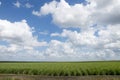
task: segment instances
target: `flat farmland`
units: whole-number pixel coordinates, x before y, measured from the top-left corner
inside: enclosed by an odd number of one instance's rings
[[[38,76],[42,78],[46,78],[45,80],[48,80],[47,78],[49,78],[49,80],[56,80],[60,80],[59,78],[64,78],[61,80],[74,80],[74,79],[78,80],[84,80],[79,78],[85,78],[83,77],[90,78],[85,80],[89,80],[91,77],[92,78],[101,78],[100,80],[120,80],[120,62],[118,61],[99,61],[97,62],[1,62],[0,65],[0,80],[2,80],[1,78],[7,77],[9,78],[11,74],[12,76],[10,77],[20,77],[20,75],[24,76],[22,78],[30,77],[34,76],[32,77]],[[104,78],[109,77],[106,79],[101,79]],[[13,80],[11,79],[6,79],[9,80]],[[94,79],[91,79],[91,80],[95,80]],[[98,80],[99,79],[95,79],[96,80]],[[73,79],[71,78],[75,78]],[[24,80],[23,78],[22,80]],[[39,80],[38,78],[37,80]],[[41,79],[43,80],[45,79]],[[101,77],[102,76],[104,77]],[[71,79],[68,79],[69,78]],[[112,79],[109,79],[110,78]],[[115,78],[117,79],[114,79]]]
[[[50,76],[76,76],[93,75],[120,75],[120,62],[118,61],[114,62],[116,61],[112,61],[108,62],[1,62],[0,65],[0,74],[24,74],[33,75]]]

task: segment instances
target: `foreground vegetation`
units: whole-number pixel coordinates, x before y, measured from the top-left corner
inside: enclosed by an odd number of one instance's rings
[[[0,75],[0,80],[120,80],[120,76],[118,75],[114,76],[116,75],[106,75],[92,76],[46,76],[32,75]]]
[[[0,65],[0,74],[24,74],[33,75],[50,76],[75,76],[96,75],[120,75],[120,62],[118,61],[114,62],[112,61],[110,62],[42,62],[44,63],[40,62],[19,62],[21,63],[15,62],[1,62]]]

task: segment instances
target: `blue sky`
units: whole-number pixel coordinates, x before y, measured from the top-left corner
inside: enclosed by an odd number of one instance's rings
[[[49,15],[38,17],[32,14],[32,11],[35,10],[40,10],[38,9],[46,3],[48,3],[52,0],[40,0],[42,1],[37,0],[33,1],[34,0],[18,0],[21,5],[20,8],[19,8],[15,6],[14,5],[15,2],[16,4],[17,0],[9,0],[11,1],[5,0],[1,0],[2,4],[0,8],[0,18],[2,19],[6,19],[12,22],[19,21],[24,19],[28,21],[26,22],[31,26],[29,27],[34,27],[36,32],[34,34],[38,36],[39,38],[37,39],[42,38],[44,40],[50,41],[48,40],[50,40],[49,37],[50,39],[49,35],[38,35],[40,31],[41,32],[48,32],[49,34],[52,33],[56,32],[60,32],[63,30],[51,22],[52,19],[50,15]],[[83,0],[67,0],[67,2],[68,2],[72,5],[74,5],[76,3],[80,3],[85,1]],[[25,4],[29,3],[34,6],[30,8],[27,8],[26,9]],[[55,0],[58,1],[60,0]]]
[[[0,0],[0,54],[0,60],[3,61],[19,61],[23,60],[32,61],[30,60],[39,61],[79,61],[100,60],[119,60],[120,58],[120,31],[119,33],[120,25],[120,20],[118,17],[120,16],[120,12],[118,7],[120,7],[120,1],[115,2],[114,0],[107,1],[101,0],[102,1],[90,0]],[[118,11],[118,13],[115,12]]]

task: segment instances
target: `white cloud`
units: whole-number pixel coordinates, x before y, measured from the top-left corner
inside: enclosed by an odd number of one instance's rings
[[[41,14],[37,11],[33,10],[32,13],[33,15],[40,16]]]
[[[29,3],[26,3],[25,6],[27,8],[32,8],[34,6]]]
[[[49,32],[47,31],[42,31],[38,33],[41,35],[48,35]]]
[[[96,30],[93,29],[82,32],[73,31],[64,29],[62,33],[61,34],[59,33],[52,33],[51,36],[55,36],[67,38],[69,42],[70,41],[72,44],[77,45],[82,45],[80,46],[85,45],[89,45],[90,46],[98,44],[97,43],[96,36],[94,36],[94,31]]]
[[[18,1],[17,1],[14,3],[12,4],[18,8],[23,7],[28,8],[30,8],[35,7],[33,5],[29,3],[25,3],[24,5],[22,4]]]
[[[28,50],[16,52],[9,52],[11,51],[7,52],[8,48],[4,49],[6,48],[1,48],[1,45],[0,47],[1,51],[0,51],[2,54],[0,56],[0,60],[3,61],[32,61],[30,60],[35,61],[44,60],[44,56],[37,51],[35,50]]]
[[[0,32],[2,33],[0,39],[8,41],[10,44],[9,46],[1,45],[0,47],[1,51],[0,52],[3,53],[10,53],[8,54],[3,54],[9,57],[9,54],[16,53],[16,55],[10,55],[14,58],[13,59],[19,54],[18,60],[22,59],[23,60],[29,60],[33,59],[38,60],[47,60],[51,61],[58,60],[62,61],[67,60],[116,60],[120,58],[120,53],[119,55],[120,47],[120,36],[119,27],[120,25],[109,25],[109,26],[102,28],[98,29],[94,28],[90,28],[90,29],[78,32],[79,31],[75,31],[64,29],[63,30],[61,33],[53,33],[52,32],[51,37],[57,36],[61,38],[62,38],[66,39],[63,41],[51,39],[47,44],[45,44],[37,41],[37,44],[33,45],[32,46],[33,47],[35,47],[39,43],[41,43],[42,44],[38,46],[42,46],[46,45],[46,47],[38,50],[31,49],[31,46],[31,45],[29,45],[25,44],[26,42],[27,41],[32,44],[32,43],[34,44],[34,40],[30,41],[33,38],[35,38],[36,41],[36,38],[32,36],[21,43],[24,43],[24,45],[20,46],[18,43],[19,43],[19,41],[15,41],[18,42],[16,43],[13,42],[9,39],[14,37],[10,36],[10,37],[4,35],[4,37],[2,37],[3,33],[3,32],[7,32],[7,30],[2,30],[4,29],[0,28]],[[26,24],[25,21],[20,21],[21,25]],[[8,34],[12,35],[13,35],[13,31],[11,31],[9,28],[10,34],[8,31]],[[95,36],[96,31],[98,31],[98,36]],[[24,33],[24,36],[26,37],[30,35],[25,35],[27,33]],[[18,35],[18,33],[15,32],[16,30],[14,29],[14,33]],[[19,23],[17,22],[13,23],[9,22],[12,24]],[[20,55],[20,53],[24,53],[24,55]],[[2,22],[2,25],[0,25],[1,27],[3,24],[5,22]],[[15,39],[11,39],[13,40],[17,40],[16,37]],[[15,27],[12,25],[13,29]],[[22,33],[19,33],[20,36],[20,34],[23,35]],[[27,58],[29,59],[25,59],[25,57]],[[21,35],[21,38],[20,39],[23,37]],[[6,23],[5,23],[6,25],[8,24]],[[10,23],[9,26],[11,26]],[[24,29],[26,29],[25,26]],[[21,31],[20,28],[19,31]],[[9,42],[10,40],[12,42]],[[27,47],[26,48],[26,49],[23,48]],[[29,31],[28,29],[27,31]],[[27,55],[28,53],[28,57]],[[31,34],[31,31],[30,32]],[[33,53],[35,54],[32,54]],[[33,58],[34,57],[36,58]],[[12,32],[12,34],[11,33]]]
[[[73,27],[82,27],[87,25],[93,21],[89,21],[89,16],[90,12],[88,11],[88,7],[81,4],[77,4],[73,6],[70,5],[64,0],[59,1],[61,2],[53,1],[49,3],[43,4],[45,5],[41,7],[40,11],[33,11],[33,14],[38,16],[51,14],[53,19],[53,22],[61,27],[66,28],[75,26]]]
[[[33,29],[28,25],[26,20],[24,20],[17,22],[11,22],[7,20],[0,20],[0,42],[1,42],[3,43],[1,46],[1,43],[0,44],[0,60],[22,60],[20,61],[29,60],[40,60],[44,58],[43,54],[39,54],[41,53],[37,51],[39,50],[35,50],[35,48],[40,48],[44,46],[48,46],[47,45],[45,41],[39,42],[41,41],[38,41],[37,37],[33,36]]]
[[[50,34],[51,38],[52,39],[48,42],[39,42],[36,37],[32,35],[33,30],[31,29],[26,20],[23,20],[19,22],[13,22],[13,23],[7,20],[0,20],[0,39],[1,41],[5,41],[9,44],[5,45],[1,45],[0,48],[0,53],[13,53],[13,52],[18,54],[21,53],[27,53],[24,55],[19,55],[22,57],[16,57],[22,59],[23,56],[26,57],[28,53],[29,55],[27,58],[35,59],[32,56],[36,57],[37,60],[88,60],[115,60],[120,59],[120,21],[120,17],[119,19],[120,13],[119,9],[120,5],[120,1],[118,0],[111,0],[107,1],[103,0],[86,0],[91,3],[84,5],[81,3],[73,5],[68,4],[65,0],[60,0],[60,2],[58,2],[54,0],[49,3],[45,3],[40,9],[40,11],[35,11],[33,10],[32,14],[39,16],[51,14],[52,18],[52,21],[57,25],[62,28],[67,28],[71,27],[74,28],[78,27],[78,29],[81,28],[79,31],[76,31],[65,29],[60,33],[54,33]],[[49,33],[45,31],[41,31],[43,32],[39,32],[39,34],[43,35],[47,35]],[[0,59],[4,59],[2,55],[0,55]],[[98,24],[95,26],[90,26],[90,25]],[[58,39],[60,38],[64,40],[62,40],[62,41]],[[6,56],[10,56],[9,54]],[[60,37],[58,38],[57,38],[55,37]],[[12,57],[14,57],[13,54]],[[57,39],[59,40],[55,40],[56,39]],[[38,47],[41,46],[43,47]]]
[[[0,20],[0,40],[5,41],[9,43],[9,45],[8,49],[11,50],[15,50],[17,48],[21,48],[21,50],[24,49],[33,49],[33,48],[38,46],[42,46],[46,45],[46,42],[38,42],[37,38],[32,35],[32,30],[29,25],[28,25],[26,20],[22,20],[21,22],[13,22],[13,23],[7,20]]]
[[[57,41],[51,42],[51,46],[48,49],[46,53],[50,55],[53,54],[59,56],[57,55],[62,56],[68,56],[72,58],[74,58],[74,60],[76,60],[75,58],[80,58],[82,60],[106,60],[119,59],[120,57],[120,53],[119,55],[120,49],[120,34],[119,29],[120,31],[120,25],[109,25],[109,26],[102,28],[90,28],[87,30],[82,31],[80,32],[64,29],[62,33],[52,33],[51,35],[52,37],[55,36],[61,37],[66,39],[65,42]],[[98,31],[98,36],[94,35],[96,34],[96,31]],[[76,59],[78,60],[80,59]]]
[[[73,5],[68,4],[65,0],[60,0],[60,2],[54,1],[49,2],[51,3],[45,3],[40,9],[40,11],[33,11],[33,14],[39,16],[51,14],[53,21],[55,24],[63,28],[66,28],[73,27],[73,28],[77,27],[81,28],[85,28],[92,25],[96,24],[96,23],[101,25],[114,24],[119,24],[120,18],[119,19],[120,14],[120,10],[119,9],[120,5],[120,1],[118,0],[114,1],[116,0],[111,0],[107,1],[103,0],[86,0],[90,3],[86,5],[80,4],[81,3]]]
[[[56,32],[57,33],[53,33],[50,35],[51,37],[60,36],[60,34]]]
[[[120,1],[118,0],[114,1],[116,0],[108,0],[110,1],[100,0],[101,1],[97,0],[88,0],[91,2],[91,6],[92,4],[96,4],[96,7],[95,5],[93,9],[95,10],[91,13],[92,20],[96,21],[94,22],[96,23],[104,25],[113,24],[119,24],[120,22],[120,13],[119,9],[120,5]]]
[[[14,3],[12,4],[18,8],[20,8],[21,4],[19,1],[17,1]]]
[[[119,9],[120,5],[120,1],[118,0],[111,0],[107,1],[103,0],[85,0],[89,3],[85,5],[84,5],[81,3],[73,5],[68,4],[65,0],[60,0],[60,2],[56,1],[52,1],[48,3],[46,3],[41,7],[39,11],[33,11],[33,14],[39,16],[51,14],[52,18],[52,20],[54,23],[55,24],[62,28],[69,28],[69,27],[76,28],[76,27],[81,28],[79,32],[77,31],[70,30],[64,29],[62,33],[53,33],[49,36],[54,37],[58,37],[66,40],[61,41],[59,40],[51,40],[49,43],[48,48],[44,51],[45,55],[46,56],[57,57],[57,58],[61,57],[69,58],[75,60],[94,60],[115,59],[113,60],[118,59],[120,58],[120,30],[120,17],[119,19],[120,13]]]

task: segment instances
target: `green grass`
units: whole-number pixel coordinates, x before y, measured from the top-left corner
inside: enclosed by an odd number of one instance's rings
[[[19,62],[21,63],[13,62],[1,62],[0,65],[0,74],[24,74],[33,75],[50,76],[75,76],[92,75],[120,75],[120,62],[118,61],[113,61],[109,62],[42,62],[44,63],[40,62],[41,63],[37,62]]]

